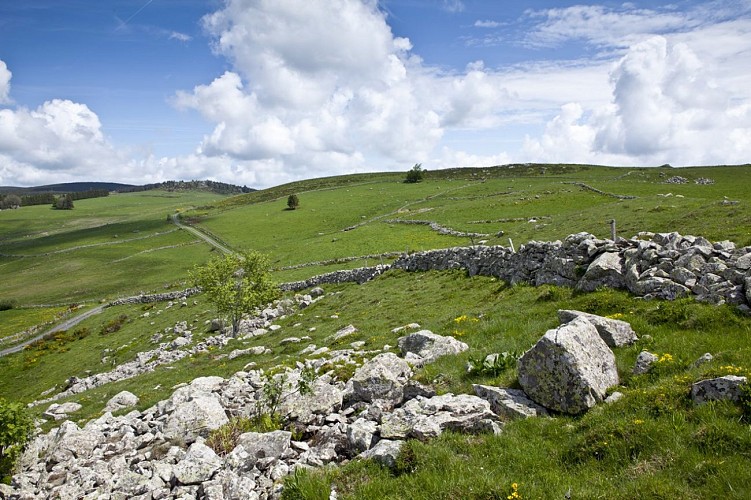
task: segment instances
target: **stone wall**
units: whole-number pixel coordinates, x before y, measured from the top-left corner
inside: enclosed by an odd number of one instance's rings
[[[200,288],[195,287],[183,290],[157,294],[141,295],[117,299],[111,302],[107,305],[108,307],[127,304],[133,304],[157,302],[184,299],[190,296],[197,294],[201,291]]]
[[[647,298],[673,299],[686,296],[694,296],[699,300],[716,304],[729,303],[749,312],[751,297],[751,247],[738,248],[730,241],[712,243],[702,237],[684,236],[677,233],[642,233],[633,239],[601,240],[588,233],[579,233],[566,237],[563,241],[545,242],[532,241],[520,247],[517,252],[502,246],[474,246],[432,250],[403,255],[390,266],[380,266],[329,273],[298,282],[283,284],[282,289],[295,291],[326,283],[338,283],[350,281],[361,283],[381,274],[391,267],[408,271],[463,269],[470,275],[493,276],[510,283],[528,283],[536,286],[547,284],[574,287],[588,292],[602,286],[628,290],[635,295]]]

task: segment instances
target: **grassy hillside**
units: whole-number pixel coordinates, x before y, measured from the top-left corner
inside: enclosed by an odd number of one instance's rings
[[[610,219],[616,219],[619,235],[630,237],[640,231],[666,232],[677,231],[683,234],[701,234],[712,240],[730,239],[741,245],[751,244],[751,216],[747,210],[748,188],[751,183],[751,167],[679,168],[642,169],[581,166],[518,166],[487,169],[460,169],[427,173],[424,183],[403,184],[403,174],[365,175],[344,181],[338,177],[312,184],[299,183],[229,199],[213,208],[189,213],[197,226],[219,236],[232,247],[249,247],[270,253],[278,267],[350,256],[417,250],[471,244],[474,239],[440,235],[426,226],[399,224],[393,220],[430,221],[461,232],[487,234],[488,244],[518,245],[531,240],[554,240],[579,231],[589,232],[599,237],[610,237]],[[294,192],[300,197],[300,207],[294,211],[286,210],[286,196]],[[667,184],[666,180],[679,175],[689,180],[686,184]],[[280,273],[280,279],[298,279],[302,273]],[[695,184],[701,178],[713,180],[712,184]],[[606,193],[601,194],[581,184]]]
[[[166,218],[175,211],[220,200],[221,196],[204,193],[170,193],[162,191],[146,191],[77,201],[73,210],[52,210],[46,206],[34,206],[0,212],[0,272],[3,276],[0,300],[14,299],[20,306],[34,304],[66,304],[85,301],[96,301],[121,295],[162,289],[185,279],[187,270],[208,258],[210,248],[195,237],[178,229]]]
[[[174,385],[204,375],[229,376],[252,362],[264,369],[297,363],[308,345],[341,349],[362,340],[367,351],[397,345],[393,328],[414,322],[438,334],[454,336],[470,345],[470,351],[426,366],[416,376],[441,392],[469,393],[473,383],[516,387],[516,369],[513,365],[494,375],[468,375],[466,361],[494,352],[525,350],[557,323],[556,310],[568,307],[630,321],[641,341],[615,351],[624,399],[613,405],[603,405],[582,416],[507,422],[501,436],[447,434],[429,443],[410,442],[394,470],[363,462],[295,475],[287,480],[287,498],[327,498],[333,486],[342,498],[509,498],[563,498],[568,490],[573,498],[747,498],[751,487],[751,406],[722,402],[695,407],[688,396],[693,381],[726,374],[751,376],[751,319],[726,306],[714,307],[688,299],[670,302],[640,300],[620,291],[604,290],[586,294],[555,287],[510,286],[489,277],[467,277],[463,272],[408,273],[392,271],[368,283],[325,286],[326,296],[314,305],[276,321],[281,329],[256,338],[230,340],[227,346],[189,357],[135,378],[102,386],[68,398],[84,406],[71,417],[81,422],[101,414],[107,400],[125,388],[139,396],[142,410],[171,395]],[[278,281],[301,279],[320,272],[380,262],[380,256],[343,264],[315,264],[322,260],[470,244],[480,238],[441,235],[424,225],[405,225],[397,220],[430,221],[461,232],[486,233],[489,245],[556,239],[581,230],[608,238],[610,219],[616,218],[620,235],[629,237],[639,231],[675,231],[751,245],[751,216],[748,209],[751,167],[630,169],[587,166],[534,166],[429,171],[423,183],[404,185],[403,174],[367,174],[305,181],[229,198],[193,193],[141,192],[80,201],[72,212],[36,207],[0,212],[0,300],[16,300],[20,305],[69,303],[186,286],[187,270],[213,255],[206,244],[167,221],[168,215],[180,210],[184,219],[233,247],[261,250],[272,255]],[[210,335],[205,324],[216,315],[204,296],[192,296],[185,307],[169,307],[163,303],[114,307],[17,354],[0,358],[0,397],[27,403],[63,389],[67,378],[105,372],[156,346],[151,337],[185,320],[195,343]],[[15,309],[0,312],[0,338],[54,317],[66,308]],[[630,371],[642,348],[658,354],[663,360],[651,374],[635,376]],[[264,345],[271,353],[227,358],[230,351]],[[354,372],[354,365],[327,366],[342,381]],[[337,342],[332,334],[351,323],[359,332]],[[707,351],[716,356],[712,362],[694,368],[691,363]],[[296,193],[301,201],[298,210],[286,210],[286,196]],[[310,336],[299,344],[280,345],[280,339]],[[673,175],[687,178],[687,184],[666,184]],[[119,320],[121,329],[107,333],[105,327]],[[38,417],[48,405],[31,409]],[[714,183],[697,184],[702,177]]]

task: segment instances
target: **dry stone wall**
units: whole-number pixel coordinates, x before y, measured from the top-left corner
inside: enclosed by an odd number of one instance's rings
[[[737,248],[734,243],[727,241],[713,243],[702,237],[686,236],[675,233],[642,233],[632,239],[604,240],[587,233],[571,234],[562,241],[547,242],[533,241],[521,246],[516,252],[507,247],[482,245],[432,250],[403,255],[392,264],[324,274],[306,280],[282,285],[283,290],[295,291],[328,283],[356,282],[362,283],[392,268],[413,271],[464,269],[470,275],[492,276],[512,284],[527,283],[537,286],[547,284],[574,287],[588,292],[602,286],[625,289],[638,296],[649,298],[673,299],[690,296],[704,302],[735,305],[748,312],[751,299],[751,247]]]

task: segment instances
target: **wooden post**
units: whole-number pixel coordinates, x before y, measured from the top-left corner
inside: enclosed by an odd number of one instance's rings
[[[513,242],[511,238],[508,238],[508,239],[512,252],[515,253],[515,250]]]
[[[615,243],[616,239],[616,221],[617,220],[613,219],[610,221],[611,229],[611,238]]]

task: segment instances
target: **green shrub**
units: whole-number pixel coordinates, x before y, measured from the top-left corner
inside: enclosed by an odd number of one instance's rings
[[[414,165],[412,169],[408,171],[404,183],[417,183],[423,180],[424,172],[420,163]]]
[[[497,353],[490,354],[482,358],[474,358],[470,357],[467,363],[468,369],[467,371],[469,375],[482,375],[497,376],[503,372],[508,368],[512,368],[516,366],[517,361],[522,354],[515,352],[503,352],[499,354]]]
[[[124,323],[128,320],[128,316],[122,313],[121,315],[105,324],[101,327],[100,331],[100,335],[104,335],[117,332],[121,329]]]
[[[0,477],[2,481],[7,483],[9,479],[16,461],[23,449],[26,443],[31,436],[34,428],[33,420],[27,413],[23,404],[10,402],[0,397]]]
[[[239,437],[244,433],[254,431],[254,423],[252,419],[245,417],[233,417],[230,421],[217,429],[211,431],[206,441],[206,445],[213,449],[219,456],[224,456],[231,452],[237,445]]]
[[[13,299],[4,299],[0,300],[0,311],[4,311],[12,309],[16,306],[16,301]]]

